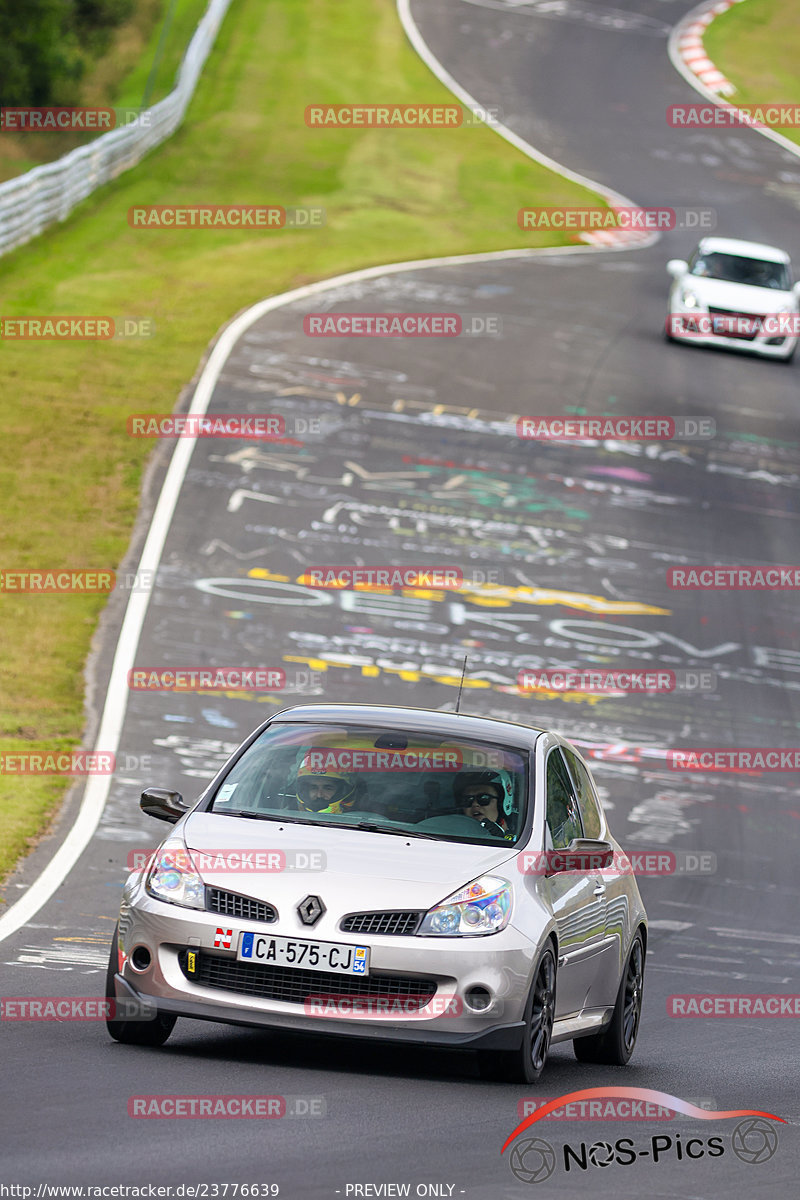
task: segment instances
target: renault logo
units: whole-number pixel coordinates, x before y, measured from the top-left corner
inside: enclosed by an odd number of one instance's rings
[[[305,925],[312,926],[317,922],[326,910],[324,905],[319,897],[313,895],[308,895],[296,908],[301,920]]]

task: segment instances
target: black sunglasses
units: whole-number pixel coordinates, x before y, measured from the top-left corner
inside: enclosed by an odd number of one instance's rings
[[[498,799],[496,795],[485,793],[482,794],[465,797],[465,807],[467,807],[476,801],[481,806],[487,806]]]

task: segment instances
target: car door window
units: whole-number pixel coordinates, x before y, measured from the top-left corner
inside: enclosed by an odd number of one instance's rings
[[[602,819],[598,801],[591,779],[587,770],[574,753],[565,749],[564,754],[571,772],[575,786],[585,837],[598,839],[601,837]]]
[[[546,807],[546,823],[550,844],[549,849],[564,849],[575,838],[581,838],[583,834],[578,804],[566,766],[559,750],[555,749],[550,752],[547,762],[546,783],[547,798]]]

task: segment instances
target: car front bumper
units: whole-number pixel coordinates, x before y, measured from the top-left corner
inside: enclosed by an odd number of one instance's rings
[[[138,1002],[143,1008],[205,1020],[318,1034],[337,1035],[477,1048],[513,1049],[521,1043],[523,1015],[538,947],[512,925],[496,934],[471,938],[353,935],[286,928],[279,922],[264,925],[163,903],[140,891],[134,904],[123,903],[120,918],[120,964],[115,980],[117,999]],[[254,968],[242,972],[235,956],[239,933],[250,930],[264,934],[370,946],[370,970],[365,979],[342,976],[342,999],[338,999],[331,973],[260,967],[254,973],[264,980],[271,970],[281,972],[281,979],[292,977],[293,1000],[269,998],[247,991]],[[230,951],[214,946],[217,930],[222,925],[233,932]],[[136,949],[139,962],[144,948],[151,959],[146,969],[137,969],[130,957]],[[425,993],[419,1005],[405,1002],[416,986]],[[475,1009],[476,989],[482,989],[491,999]],[[191,953],[194,978],[186,968]]]
[[[685,312],[671,312],[667,319],[667,332],[672,339],[701,347],[713,347],[760,355],[767,358],[786,359],[791,355],[798,343],[798,338],[790,334],[781,336],[768,333],[757,333],[753,338],[726,334],[716,334],[709,332],[699,332],[691,327],[691,320]],[[707,312],[699,311],[695,316],[707,323],[711,317]]]

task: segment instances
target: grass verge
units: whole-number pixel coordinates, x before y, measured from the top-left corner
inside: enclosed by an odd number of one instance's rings
[[[350,269],[402,259],[559,243],[553,235],[520,232],[515,215],[522,205],[593,204],[598,198],[531,162],[485,127],[429,130],[316,130],[304,126],[304,109],[309,103],[453,102],[408,45],[389,0],[240,0],[227,15],[183,128],[141,164],[92,196],[64,223],[2,261],[1,311],[6,317],[57,314],[134,315],[153,320],[156,334],[147,339],[100,342],[0,341],[0,412],[9,453],[0,469],[0,487],[7,498],[0,536],[0,565],[7,568],[117,567],[129,543],[148,444],[126,436],[125,419],[130,412],[170,411],[214,334],[231,315],[269,294]],[[0,621],[7,634],[0,649],[0,673],[7,690],[0,722],[0,752],[71,747],[81,740],[84,661],[103,600],[73,596],[24,596],[0,593]],[[313,231],[137,230],[126,223],[129,206],[172,203],[321,205],[327,212],[325,227]],[[0,879],[46,824],[66,782],[42,777],[13,782],[0,776]]]
[[[723,74],[736,86],[737,92],[728,99],[735,104],[768,104],[781,103],[800,104],[800,75],[797,64],[800,57],[800,25],[797,20],[797,0],[747,0],[714,19],[704,37],[704,44],[710,58]],[[789,139],[800,144],[800,128],[772,126]]]

